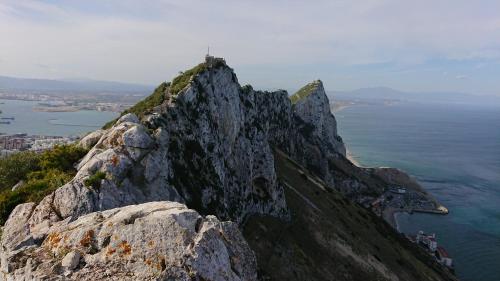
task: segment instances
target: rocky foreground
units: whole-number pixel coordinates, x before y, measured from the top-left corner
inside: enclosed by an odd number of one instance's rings
[[[321,81],[312,82],[290,99],[285,91],[269,92],[256,91],[250,86],[241,87],[234,72],[221,59],[207,58],[206,62],[174,79],[172,83],[161,85],[154,94],[160,101],[153,107],[122,116],[107,129],[96,131],[83,139],[79,144],[91,149],[78,165],[76,176],[37,204],[28,203],[17,206],[4,226],[0,254],[2,280],[321,280],[455,280],[452,276],[402,240],[389,226],[355,203],[383,194],[388,184],[384,179],[354,165],[345,158],[345,147],[336,130],[336,123]]]
[[[69,278],[75,280],[125,280],[129,279],[142,280],[191,280],[195,276],[202,280],[257,280],[256,258],[235,224],[231,222],[221,222],[213,216],[202,217],[196,211],[189,209],[184,205],[176,202],[152,202],[138,205],[130,205],[125,207],[84,215],[73,221],[66,219],[54,224],[39,247],[32,247],[16,253],[9,260],[4,270],[16,269],[7,278],[13,280],[48,280]],[[12,213],[18,219],[13,226],[11,220],[6,224],[5,241],[4,246],[19,245],[21,241],[16,240],[25,229],[25,225],[35,206],[31,203],[21,205]]]

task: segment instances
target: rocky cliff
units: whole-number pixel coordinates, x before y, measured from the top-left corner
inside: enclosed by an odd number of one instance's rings
[[[285,225],[297,223],[297,206],[289,204],[291,190],[308,206],[320,211],[322,220],[327,220],[332,228],[346,228],[347,224],[339,226],[296,186],[297,182],[279,172],[277,155],[284,155],[299,167],[292,172],[312,180],[325,192],[358,200],[366,196],[375,196],[383,191],[385,183],[353,165],[345,157],[345,148],[336,130],[336,123],[321,81],[312,82],[290,99],[285,91],[267,92],[257,91],[249,86],[241,87],[233,70],[222,60],[212,58],[157,89],[156,96],[161,101],[147,108],[124,115],[109,128],[92,133],[80,141],[81,145],[92,149],[78,164],[76,176],[37,204],[29,203],[18,206],[5,224],[0,253],[2,278],[11,280],[52,279],[100,279],[167,280],[189,278],[196,280],[254,280],[256,276],[255,253],[261,269],[266,266],[262,250],[254,243],[252,251],[236,226],[244,227],[259,218],[271,218]],[[355,276],[368,276],[375,270],[380,278],[398,280],[398,274],[406,271],[372,258],[367,251],[350,255],[363,274],[353,274],[349,268],[342,271],[347,280],[361,280]],[[420,275],[402,274],[411,278],[402,280],[440,280],[444,273],[433,271],[420,261],[415,261],[425,271],[424,279],[412,278]],[[333,265],[327,262],[319,266],[301,264],[311,270],[322,270]],[[337,277],[342,275],[320,274],[316,279]],[[315,230],[305,220],[302,229]],[[299,254],[301,247],[288,249],[294,254]],[[280,247],[292,247],[295,243],[283,243]],[[262,239],[269,239],[280,239],[262,234]],[[319,247],[331,247],[329,243],[319,243]],[[341,241],[333,236],[324,241]],[[353,212],[367,212],[356,206]],[[374,229],[372,235],[384,237]],[[409,258],[403,262],[411,265],[413,261]],[[337,204],[344,199],[335,199],[332,204]],[[354,241],[344,239],[340,245]],[[163,201],[159,203],[142,204],[154,201]],[[370,229],[373,222],[365,222]],[[265,275],[279,279],[279,275]],[[255,233],[246,227],[246,233]]]
[[[187,209],[185,205],[173,202],[152,202],[139,205],[133,205],[85,215],[73,221],[66,219],[53,224],[39,247],[22,247],[10,259],[2,261],[2,270],[10,273],[6,275],[8,280],[52,280],[57,279],[80,280],[124,280],[128,279],[141,280],[191,280],[195,278],[202,280],[257,280],[256,260],[252,251],[245,242],[236,224],[229,222],[220,222],[213,216],[201,217],[196,211]],[[23,232],[30,215],[33,211],[34,204],[28,203],[19,205],[13,212],[18,221],[7,222],[3,247],[19,245],[19,233]]]

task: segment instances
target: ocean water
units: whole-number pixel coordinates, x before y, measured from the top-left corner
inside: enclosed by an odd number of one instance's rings
[[[107,122],[117,117],[119,113],[111,112],[88,111],[66,112],[36,112],[31,109],[38,103],[34,101],[6,100],[0,100],[0,110],[2,111],[0,117],[14,117],[16,120],[9,120],[12,124],[0,124],[0,133],[12,134],[15,133],[26,133],[34,135],[52,135],[63,136],[78,135],[93,131],[100,128]]]
[[[398,214],[397,219],[401,231],[413,234],[419,230],[437,233],[438,244],[445,247],[454,260],[457,275],[461,280],[472,281],[500,281],[500,105],[475,106],[454,104],[450,105],[401,103],[389,106],[380,105],[358,106],[349,107],[336,113],[340,133],[355,159],[363,166],[389,166],[403,169],[418,179],[423,186],[451,211],[447,216],[424,214]]]

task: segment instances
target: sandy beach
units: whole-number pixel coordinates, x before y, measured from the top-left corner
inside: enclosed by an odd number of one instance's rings
[[[355,158],[355,156],[351,153],[347,147],[346,148],[346,158],[350,161],[355,165],[359,167],[363,167]]]
[[[383,219],[387,222],[395,229],[399,232],[400,232],[397,220],[396,214],[401,212],[405,212],[404,210],[400,210],[395,208],[389,207],[387,207],[383,212]]]

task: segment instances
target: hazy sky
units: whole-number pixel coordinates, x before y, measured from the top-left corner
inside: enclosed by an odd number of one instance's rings
[[[213,55],[225,57],[229,65],[236,70],[241,83],[250,83],[259,88],[297,88],[313,79],[322,79],[328,89],[350,89],[375,86],[387,86],[405,90],[422,90],[457,91],[500,95],[500,1],[423,0],[413,1],[394,0],[290,1],[140,1],[117,0],[53,1],[0,0],[0,75],[43,78],[85,78],[156,84],[201,61],[209,44]]]

